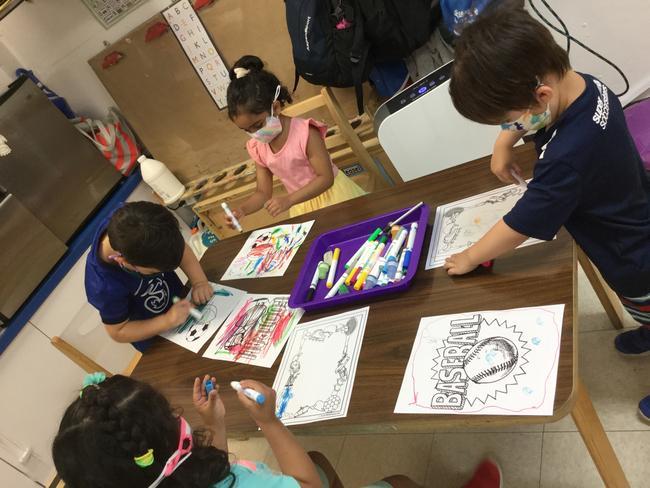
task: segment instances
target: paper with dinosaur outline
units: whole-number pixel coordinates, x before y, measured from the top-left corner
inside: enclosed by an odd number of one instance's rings
[[[498,311],[479,311],[422,318],[408,363],[395,408],[395,413],[432,414],[519,415],[552,415],[554,403],[561,338],[564,305],[550,305]]]
[[[509,185],[463,199],[438,206],[436,212],[427,258],[425,270],[443,266],[446,259],[452,255],[463,251],[480,240],[493,226],[511,210],[527,189],[518,185]],[[545,242],[534,238],[530,238],[517,247],[524,247]]]

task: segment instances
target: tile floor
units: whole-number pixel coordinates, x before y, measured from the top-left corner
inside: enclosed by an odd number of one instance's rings
[[[503,470],[504,487],[529,488],[596,488],[603,484],[571,418],[567,417],[553,424],[510,427],[502,429],[478,429],[415,435],[411,434],[304,437],[299,438],[307,450],[320,450],[336,468],[346,488],[355,488],[393,474],[404,474],[426,487],[439,488],[460,488],[478,462],[487,454],[499,461]],[[580,371],[602,422],[632,487],[650,487],[650,425],[643,423],[637,415],[637,402],[650,392],[650,359],[627,359],[617,354],[613,347],[613,340],[616,334],[581,269],[579,287],[580,335],[579,343]],[[265,439],[252,438],[246,441],[230,441],[230,450],[240,458],[263,460],[277,470],[277,464]],[[625,327],[636,327],[630,317]]]

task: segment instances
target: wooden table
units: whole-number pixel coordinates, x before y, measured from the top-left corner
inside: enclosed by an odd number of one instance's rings
[[[468,276],[449,278],[442,268],[424,271],[426,251],[420,260],[418,272],[410,289],[403,293],[376,300],[305,315],[302,320],[307,321],[367,305],[370,310],[350,405],[347,417],[324,422],[290,427],[297,434],[404,433],[411,432],[423,433],[452,426],[493,425],[553,422],[571,413],[606,486],[628,486],[626,479],[577,371],[576,246],[563,228],[554,241],[517,250],[497,260],[492,269],[480,269]],[[554,412],[552,416],[399,415],[393,411],[421,317],[478,310],[503,309],[565,303]],[[386,190],[318,211],[292,221],[316,220],[309,235],[283,277],[228,281],[227,284],[254,293],[290,293],[311,241],[323,232],[389,211],[409,206],[423,199],[432,209],[424,244],[428,246],[436,206],[498,187],[502,185],[490,172],[488,159],[482,159],[462,165]],[[272,385],[281,357],[269,369],[207,359],[160,338],[143,357],[132,376],[149,382],[167,395],[173,406],[180,406],[192,423],[199,421],[191,405],[191,386],[195,376],[211,372],[222,386],[233,380],[251,378]],[[247,238],[243,235],[220,242],[205,254],[201,264],[210,280],[218,281]],[[231,435],[256,435],[256,426],[238,403],[234,392],[224,387],[221,393],[227,410],[227,427]],[[531,146],[517,148],[519,163],[530,176],[535,158]]]

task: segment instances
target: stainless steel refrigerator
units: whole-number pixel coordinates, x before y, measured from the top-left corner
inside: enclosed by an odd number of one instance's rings
[[[67,244],[119,181],[122,175],[113,168],[92,143],[79,134],[73,125],[47,98],[31,80],[22,78],[12,84],[7,92],[0,96],[0,134],[6,138],[12,153],[0,158],[0,323],[5,323],[11,318],[66,251]]]

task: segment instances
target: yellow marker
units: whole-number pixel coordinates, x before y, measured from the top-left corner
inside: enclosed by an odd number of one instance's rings
[[[326,286],[329,290],[333,286],[336,273],[336,269],[337,267],[340,254],[340,248],[335,248],[331,264],[327,278]]]
[[[387,236],[382,236],[379,243],[361,271],[358,276],[355,283],[354,288],[357,291],[361,290],[365,282],[367,277],[370,273],[376,262],[379,258],[386,244]]]
[[[394,240],[396,235],[400,232],[401,228],[401,226],[399,225],[393,225],[391,228],[390,235],[391,233],[391,239],[393,239]]]

